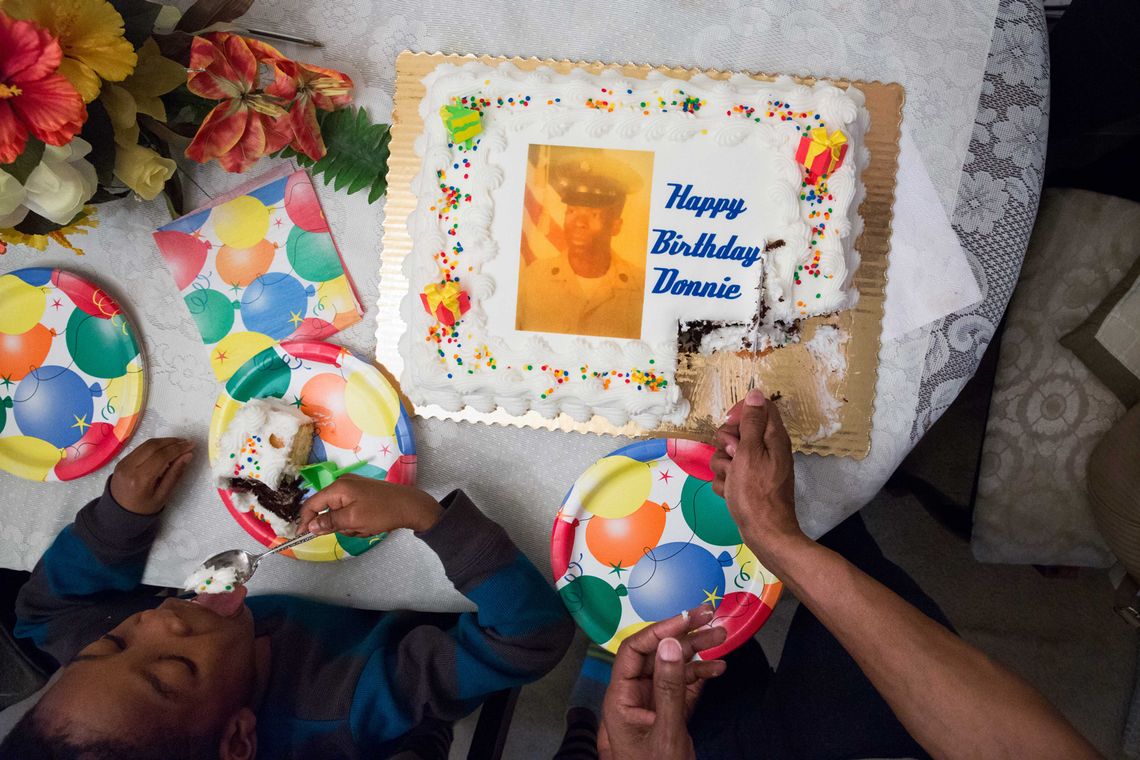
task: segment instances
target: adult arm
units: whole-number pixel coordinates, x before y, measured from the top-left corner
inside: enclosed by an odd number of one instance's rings
[[[718,451],[712,465],[717,477],[713,488],[724,496],[746,543],[758,557],[828,629],[855,660],[913,737],[934,757],[1005,757],[1070,758],[1097,757],[1098,753],[1044,697],[1016,675],[929,618],[836,553],[810,540],[800,529],[795,516],[791,445],[777,408],[754,390],[718,433]]]

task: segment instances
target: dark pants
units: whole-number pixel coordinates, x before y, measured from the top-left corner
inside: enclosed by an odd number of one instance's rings
[[[759,644],[752,640],[727,656],[725,674],[707,684],[689,726],[700,760],[732,760],[736,758],[926,758],[926,752],[912,739],[854,661],[815,616],[801,605],[793,616],[778,668],[771,668]],[[940,624],[954,630],[940,609],[903,570],[885,558],[857,513],[823,537],[819,543],[837,552]]]

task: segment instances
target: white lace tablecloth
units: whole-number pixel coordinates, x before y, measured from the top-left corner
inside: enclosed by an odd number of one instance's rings
[[[797,459],[797,497],[801,521],[812,534],[821,534],[867,502],[972,375],[1013,290],[1037,207],[1044,156],[1048,82],[1045,25],[1040,5],[1026,0],[898,0],[880,4],[817,0],[709,3],[659,2],[652,12],[632,0],[581,0],[574,4],[359,0],[311,5],[294,0],[258,0],[250,16],[266,26],[320,39],[327,47],[314,51],[283,47],[284,53],[344,70],[358,82],[358,98],[378,120],[390,116],[395,55],[405,49],[664,64],[898,81],[906,85],[905,125],[913,137],[982,289],[982,303],[886,342],[882,347],[871,454],[863,461],[806,455]],[[200,441],[200,455],[168,509],[144,579],[155,584],[179,584],[196,562],[223,548],[257,546],[229,517],[208,482],[204,442],[217,387],[189,315],[149,236],[165,219],[160,205],[127,201],[101,208],[101,227],[83,241],[87,256],[12,250],[0,260],[0,272],[27,266],[60,266],[87,273],[123,302],[142,333],[149,366],[149,398],[136,440],[163,434],[187,435]],[[438,496],[461,486],[493,517],[502,522],[539,568],[549,568],[547,547],[553,515],[569,483],[594,460],[626,442],[603,437],[415,420],[421,485]],[[286,591],[359,606],[457,609],[464,602],[450,587],[437,560],[413,537],[401,531],[364,556],[340,563],[269,562],[259,571],[255,592]],[[65,484],[35,484],[0,472],[0,566],[29,569],[78,507],[101,491],[109,469]],[[330,224],[368,310],[365,321],[334,338],[362,355],[371,356],[383,207],[322,188],[321,196]],[[193,173],[196,183],[213,196],[247,179],[209,169]],[[206,200],[188,184],[192,203]]]

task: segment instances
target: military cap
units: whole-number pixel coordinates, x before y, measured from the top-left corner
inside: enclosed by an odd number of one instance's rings
[[[553,160],[550,170],[550,182],[563,202],[569,205],[589,207],[602,207],[623,204],[626,196],[640,189],[641,180],[637,173],[626,163],[598,149],[573,152]]]

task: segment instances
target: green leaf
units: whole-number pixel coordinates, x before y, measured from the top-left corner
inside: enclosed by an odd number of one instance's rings
[[[29,136],[24,150],[13,163],[5,164],[0,164],[0,169],[12,176],[22,184],[26,183],[28,177],[42,159],[45,144],[34,137]]]
[[[275,155],[295,159],[299,165],[309,168],[314,176],[323,177],[325,185],[332,185],[336,191],[345,190],[349,195],[368,189],[368,203],[374,203],[386,193],[387,185],[386,179],[390,137],[388,124],[373,124],[364,109],[351,106],[331,112],[318,112],[317,118],[327,150],[326,156],[316,161],[287,147]]]
[[[161,5],[144,0],[110,0],[113,6],[123,18],[126,39],[136,48],[140,47],[152,33],[158,15],[162,8]]]

